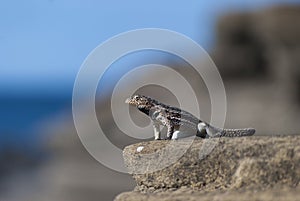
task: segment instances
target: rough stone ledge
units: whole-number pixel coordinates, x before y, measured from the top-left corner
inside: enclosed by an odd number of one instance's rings
[[[263,190],[232,190],[222,191],[208,192],[204,193],[204,192],[193,190],[188,188],[186,189],[181,189],[181,188],[177,190],[172,192],[167,191],[163,192],[150,193],[132,192],[126,192],[119,195],[115,198],[115,201],[175,201],[173,200],[180,201],[231,201],[235,200],[244,201],[250,201],[248,200],[257,201],[299,201],[300,193],[300,189],[298,188],[293,189],[289,188],[278,188]]]
[[[226,191],[233,196],[241,190],[254,193],[261,192],[256,196],[262,196],[276,188],[283,188],[296,189],[299,184],[300,178],[300,135],[292,136],[258,136],[235,138],[205,139],[200,139],[196,138],[190,145],[191,140],[165,141],[153,141],[140,143],[131,145],[125,148],[123,153],[125,163],[137,183],[136,192],[124,193],[116,198],[117,201],[127,200],[128,195],[136,196],[140,195],[141,200],[154,200],[157,193],[162,196],[177,193],[184,189],[188,189],[184,194],[205,193],[212,193]],[[183,153],[185,154],[179,158],[174,157]],[[295,194],[300,195],[296,190],[292,190]],[[170,166],[163,167],[170,162]],[[158,167],[158,170],[152,167]]]

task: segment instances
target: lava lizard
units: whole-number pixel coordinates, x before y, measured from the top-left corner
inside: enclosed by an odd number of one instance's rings
[[[160,125],[167,127],[167,135],[166,139],[176,139],[197,134],[195,135],[202,138],[219,137],[233,137],[250,136],[255,133],[255,129],[251,128],[235,129],[223,129],[215,127],[199,119],[190,113],[181,109],[175,107],[169,106],[149,97],[141,95],[133,95],[132,97],[128,98],[125,102],[131,105],[135,106],[142,112],[149,116],[153,123],[154,133],[155,140],[160,140],[161,138]]]

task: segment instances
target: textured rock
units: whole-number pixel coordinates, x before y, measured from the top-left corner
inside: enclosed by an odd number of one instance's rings
[[[222,189],[246,187],[265,188],[280,184],[287,186],[294,187],[298,185],[300,180],[300,136],[273,137],[261,136],[257,137],[232,138],[208,139],[203,140],[198,138],[191,144],[188,140],[171,141],[155,141],[139,143],[129,146],[124,149],[124,159],[127,166],[137,183],[137,189],[143,190],[152,189],[163,189],[178,188],[184,186],[210,191],[216,189]],[[212,149],[211,153],[203,157],[203,150]],[[185,154],[177,160],[174,156],[184,152],[186,150]],[[137,147],[144,147],[141,152],[137,152]],[[163,168],[165,161],[167,166],[170,162],[170,166]],[[159,166],[156,172],[154,166]],[[172,159],[176,162],[171,164]],[[172,147],[167,150],[167,146]]]
[[[201,192],[189,189],[180,189],[176,191],[170,192],[162,192],[150,194],[151,193],[130,192],[122,193],[116,197],[115,201],[158,201],[156,200],[163,201],[200,201],[198,200],[205,201],[230,201],[234,200],[245,201],[253,200],[260,201],[275,201],[273,200],[282,201],[298,201],[300,196],[300,189],[281,189],[277,189],[257,191],[256,190],[240,191],[221,191],[206,193]]]
[[[300,180],[300,136],[293,136],[257,136],[237,138],[203,139],[196,138],[191,145],[189,140],[167,141],[158,141],[144,142],[128,146],[124,150],[124,160],[129,170],[132,174],[137,184],[136,192],[124,193],[117,197],[116,200],[134,200],[130,198],[139,197],[135,200],[151,200],[157,199],[166,200],[173,200],[177,195],[181,195],[176,200],[196,200],[196,198],[203,197],[203,200],[210,200],[215,197],[225,196],[226,198],[231,199],[241,194],[245,197],[240,200],[247,200],[246,198],[254,193],[257,200],[271,200],[276,197],[281,198],[275,195],[277,191],[283,198],[287,197],[282,195],[299,196],[300,192],[296,190]],[[173,155],[180,155],[181,152],[185,154],[177,160]],[[172,164],[164,168],[162,167],[169,162]],[[152,167],[150,167],[157,164],[158,170]],[[169,161],[175,160],[174,164]],[[167,161],[165,164],[163,160]]]

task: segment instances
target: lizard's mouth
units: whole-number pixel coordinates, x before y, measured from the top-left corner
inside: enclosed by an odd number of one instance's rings
[[[134,100],[133,102],[131,98],[127,98],[125,101],[125,103],[132,105],[136,105],[134,103]]]

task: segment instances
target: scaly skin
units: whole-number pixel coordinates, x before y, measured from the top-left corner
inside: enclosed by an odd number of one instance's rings
[[[135,95],[124,101],[129,104],[137,107],[140,111],[149,116],[153,123],[155,141],[161,139],[160,126],[167,126],[167,139],[177,139],[184,135],[187,136],[196,135],[201,138],[216,137],[233,137],[250,136],[255,133],[255,129],[251,128],[237,129],[225,129],[217,128],[199,119],[190,113],[181,109],[163,104],[156,100],[146,96],[139,95]],[[174,132],[176,132],[176,136],[173,137]]]

